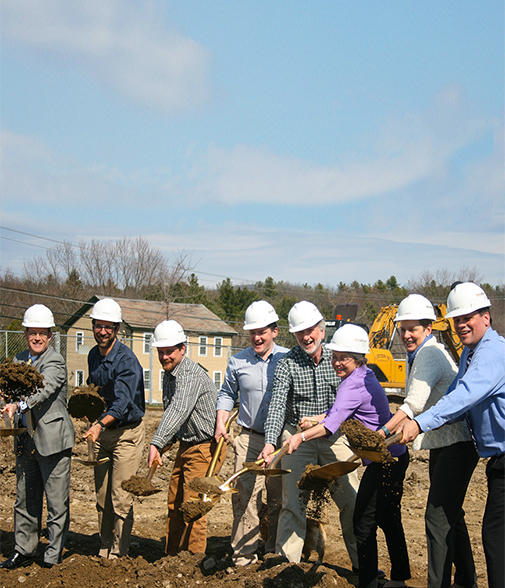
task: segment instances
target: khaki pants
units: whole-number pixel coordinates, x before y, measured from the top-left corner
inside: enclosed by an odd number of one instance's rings
[[[105,429],[101,434],[96,444],[98,449],[97,458],[109,457],[109,461],[94,468],[95,485],[97,504],[99,531],[101,541],[100,556],[112,559],[128,554],[133,523],[133,500],[132,495],[121,488],[121,482],[136,474],[139,467],[145,438],[144,422],[141,422],[135,426],[127,426],[114,429]]]
[[[166,544],[166,555],[173,555],[186,550],[192,553],[205,553],[206,547],[206,531],[207,521],[205,516],[191,523],[185,523],[180,510],[181,505],[189,499],[197,494],[189,489],[189,484],[192,479],[205,476],[217,444],[214,440],[193,445],[181,442],[175,459],[168,492],[168,514]],[[215,474],[219,472],[226,456],[226,443],[217,464]]]
[[[232,495],[233,519],[233,524],[231,536],[231,544],[234,552],[232,558],[236,565],[246,565],[257,561],[256,551],[258,547],[259,529],[259,514],[262,504],[262,492],[266,492],[268,512],[268,540],[265,547],[266,552],[274,552],[278,521],[281,505],[282,483],[280,477],[268,477],[247,473],[237,479],[236,486],[238,493]],[[264,446],[264,436],[249,431],[244,430],[235,438],[233,446],[235,451],[235,472],[242,468],[244,462],[256,461]]]
[[[278,524],[276,551],[288,558],[290,562],[300,563],[306,531],[306,510],[300,499],[300,495],[297,485],[308,464],[323,465],[336,461],[344,461],[355,454],[344,444],[346,437],[337,433],[328,438],[320,438],[303,443],[295,452],[282,458],[282,468],[291,470],[290,474],[282,476],[282,507]],[[359,567],[353,525],[353,517],[355,501],[359,483],[357,473],[354,471],[337,479],[333,484],[331,492],[333,499],[340,510],[340,520],[343,537],[353,567]],[[286,424],[281,436],[282,442],[297,432],[296,428]]]

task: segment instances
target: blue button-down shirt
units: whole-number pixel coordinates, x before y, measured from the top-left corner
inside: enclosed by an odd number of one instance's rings
[[[274,374],[279,359],[287,353],[289,349],[274,344],[271,353],[264,359],[256,354],[251,346],[231,357],[227,368],[223,384],[218,396],[217,410],[225,410],[230,412],[240,397],[240,403],[239,414],[237,422],[241,425],[261,433],[264,432],[264,426],[272,393]]]
[[[105,401],[107,414],[115,418],[117,422],[113,425],[124,426],[141,420],[145,412],[145,397],[143,371],[138,359],[130,348],[116,340],[110,352],[105,356],[100,355],[98,346],[93,347],[88,356],[88,364],[89,374],[87,384],[94,384],[99,387],[98,392]]]
[[[480,457],[489,457],[505,453],[505,339],[490,327],[475,347],[473,356],[467,371],[466,368],[469,349],[465,347],[460,360],[458,374],[444,397],[432,408],[415,418],[422,431],[437,428],[449,421],[459,419],[467,413]]]

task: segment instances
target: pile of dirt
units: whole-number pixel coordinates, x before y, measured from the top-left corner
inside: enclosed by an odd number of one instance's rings
[[[2,397],[6,403],[12,403],[25,399],[35,393],[39,389],[43,387],[43,377],[33,366],[23,362],[15,363],[8,357],[0,366],[0,388]]]
[[[104,412],[106,407],[105,402],[98,392],[99,389],[96,385],[92,384],[85,387],[76,387],[68,402],[68,409],[71,416],[75,418],[87,418],[91,423],[99,419]]]

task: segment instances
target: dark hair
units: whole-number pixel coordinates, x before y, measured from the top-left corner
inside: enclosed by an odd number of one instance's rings
[[[277,328],[278,328],[277,322],[274,322],[270,324],[265,328],[268,328],[273,331],[274,330]]]
[[[424,328],[426,328],[431,325],[432,325],[433,321],[430,319],[420,319],[419,321],[420,325]]]
[[[356,353],[352,352],[345,352],[346,354],[356,362],[358,366],[364,365],[367,363],[367,359],[365,355],[365,354]]]
[[[182,350],[182,348],[186,346],[186,343],[183,342],[178,344],[174,347],[176,347],[180,350]]]

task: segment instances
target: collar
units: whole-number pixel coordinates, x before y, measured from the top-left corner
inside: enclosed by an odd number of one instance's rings
[[[407,352],[407,360],[409,365],[412,365],[417,354],[420,350],[427,342],[428,341],[433,338],[433,334],[430,334],[430,335],[426,337],[419,347],[417,348],[412,352]]]

